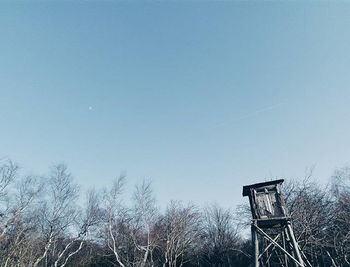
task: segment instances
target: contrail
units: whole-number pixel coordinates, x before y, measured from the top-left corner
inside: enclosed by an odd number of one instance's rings
[[[257,115],[265,112],[271,110],[275,109],[284,104],[284,102],[282,102],[272,105],[261,108],[246,114],[234,119],[232,119],[231,122],[234,123],[242,120],[245,119],[256,116]],[[231,120],[225,121],[220,123],[216,125],[217,127],[227,123]]]
[[[239,120],[251,117],[264,112],[274,109],[282,105],[284,103],[282,102],[277,104],[276,104],[261,108],[261,109],[256,110],[252,112],[242,116],[236,119]]]
[[[285,102],[281,102],[279,103],[264,107],[248,113],[239,117],[230,119],[223,121],[219,122],[215,124],[210,125],[206,130],[209,131],[213,130],[219,127],[229,123],[235,123],[248,118],[253,117],[265,112],[275,109],[284,104],[285,104]],[[193,133],[188,133],[183,136],[187,137],[192,137],[193,135]]]

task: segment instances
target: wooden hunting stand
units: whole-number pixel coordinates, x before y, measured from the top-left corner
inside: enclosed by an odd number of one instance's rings
[[[251,231],[252,235],[254,267],[268,267],[281,266],[288,267],[293,266],[302,267],[309,266],[308,261],[302,253],[295,238],[291,223],[291,219],[287,212],[286,206],[281,191],[281,185],[284,179],[243,186],[243,196],[248,196],[252,215]]]

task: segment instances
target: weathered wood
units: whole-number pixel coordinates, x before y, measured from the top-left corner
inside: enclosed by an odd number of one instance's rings
[[[304,267],[305,266],[302,259],[301,254],[299,250],[299,248],[294,235],[293,230],[289,221],[287,224],[287,230],[289,234],[290,238],[292,242],[294,251],[298,260],[301,264],[300,266]]]
[[[279,244],[276,242],[267,234],[261,229],[257,226],[256,225],[257,232],[258,232],[265,238],[271,242],[277,247],[281,250],[294,261],[297,265],[297,266],[304,267],[305,267],[302,260],[297,259],[294,257]]]
[[[270,260],[274,251],[282,265],[288,267],[292,263],[300,267],[306,267],[302,257],[301,251],[295,238],[291,224],[291,218],[289,217],[282,193],[281,186],[284,180],[278,180],[248,185],[243,187],[243,197],[248,195],[253,219],[252,222],[251,227],[254,261],[253,266],[258,267],[269,266],[270,266]],[[261,242],[262,248],[262,252],[259,251],[259,239],[268,241],[270,243]],[[261,229],[273,229],[267,233],[273,233],[271,236]],[[279,228],[279,232],[276,237],[276,232]],[[268,250],[272,247],[271,254]],[[281,240],[277,239],[281,236]],[[274,249],[278,247],[278,251]]]
[[[282,240],[283,248],[287,250],[286,243],[286,236],[285,229],[282,229]],[[284,256],[285,266],[288,267],[288,258],[286,254]]]
[[[256,229],[256,221],[254,220],[251,227],[253,246],[254,263],[254,267],[259,267],[259,242],[257,233]]]

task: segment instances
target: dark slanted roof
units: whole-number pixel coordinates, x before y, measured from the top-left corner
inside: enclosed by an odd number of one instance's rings
[[[259,188],[272,185],[284,183],[284,179],[278,179],[280,180],[275,180],[266,182],[253,184],[249,185],[243,186],[243,196],[248,196],[251,188]]]

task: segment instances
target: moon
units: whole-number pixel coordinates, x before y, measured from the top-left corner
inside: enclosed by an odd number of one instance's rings
[[[89,111],[93,110],[93,108],[94,107],[90,106],[88,107]]]

